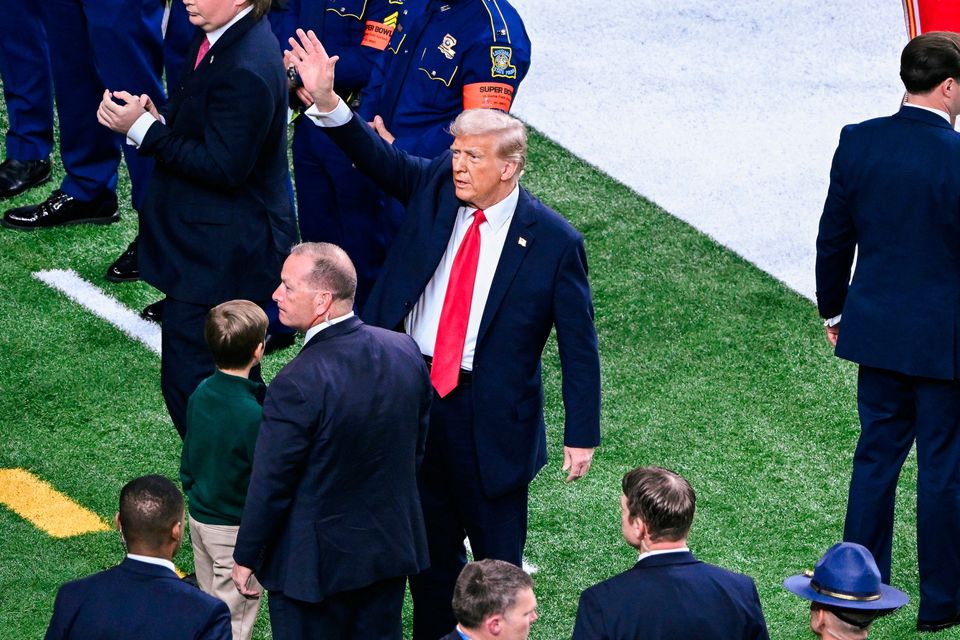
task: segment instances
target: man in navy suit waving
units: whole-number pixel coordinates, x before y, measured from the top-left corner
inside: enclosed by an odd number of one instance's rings
[[[692,638],[700,640],[734,640],[767,639],[768,635],[756,587],[751,578],[699,561],[687,548],[686,539],[694,517],[696,501],[695,492],[686,479],[671,471],[657,467],[639,467],[627,473],[622,480],[622,533],[628,544],[641,552],[637,563],[631,569],[585,590],[581,597],[572,640],[614,640]]]
[[[843,540],[864,545],[875,557],[883,582],[890,582],[895,496],[900,469],[915,441],[917,456],[917,545],[920,587],[918,630],[933,631],[960,624],[960,549],[955,542],[960,529],[960,286],[960,139],[952,124],[960,109],[960,35],[935,31],[913,39],[902,51],[900,74],[908,95],[897,114],[843,127],[835,154],[817,240],[816,282],[818,307],[837,356],[859,364],[857,401],[862,429],[854,457]],[[852,283],[850,277],[855,253],[858,261]]]
[[[63,585],[57,595],[53,615],[46,634],[46,640],[168,640],[174,638],[189,638],[197,640],[232,640],[232,631],[229,610],[223,602],[182,581],[176,574],[172,559],[182,543],[184,532],[184,498],[172,481],[162,476],[151,475],[132,480],[122,488],[116,524],[128,552],[121,564],[100,573]]]
[[[528,485],[547,460],[540,358],[549,334],[556,327],[566,413],[563,466],[570,481],[586,474],[600,438],[600,381],[598,349],[583,238],[570,224],[519,186],[526,155],[526,129],[519,120],[493,109],[465,110],[450,127],[454,138],[451,150],[432,160],[409,156],[380,138],[334,94],[334,57],[328,57],[314,34],[300,31],[286,62],[295,65],[315,104],[305,112],[330,135],[359,168],[407,207],[405,219],[361,315],[371,324],[405,331],[414,338],[430,367],[434,393],[426,452],[419,479],[432,567],[412,580],[415,640],[437,640],[456,623],[450,605],[455,581],[465,563],[464,534],[469,538],[475,558],[501,559],[520,565],[526,536]]]

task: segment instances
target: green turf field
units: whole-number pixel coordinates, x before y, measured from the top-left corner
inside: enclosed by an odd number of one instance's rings
[[[631,566],[637,553],[622,543],[619,531],[619,478],[633,465],[656,464],[673,468],[690,479],[700,499],[690,545],[700,558],[751,575],[757,581],[772,638],[808,638],[806,604],[780,588],[783,578],[809,567],[841,534],[850,461],[857,434],[854,367],[831,356],[813,305],[759,270],[542,137],[534,135],[525,186],[570,219],[586,236],[603,365],[603,443],[587,478],[566,486],[559,471],[562,421],[556,348],[549,345],[544,361],[551,460],[532,486],[527,559],[540,568],[535,578],[541,616],[530,637],[544,640],[570,637],[580,590]],[[177,477],[180,442],[168,419],[159,391],[158,356],[31,276],[38,269],[71,269],[135,310],[156,299],[157,293],[143,283],[116,285],[102,279],[107,266],[135,235],[136,217],[126,203],[121,223],[108,227],[79,226],[28,233],[0,229],[0,437],[0,468],[26,468],[110,522],[120,487],[130,478],[151,472]],[[59,584],[110,567],[123,556],[115,531],[55,540],[7,509],[0,509],[0,638],[42,638]],[[916,599],[915,462],[911,455],[902,484],[894,552],[894,583]],[[875,626],[872,638],[913,638],[916,602]],[[12,206],[40,201],[63,175],[59,169],[52,183],[4,204]],[[290,349],[266,360],[264,373],[268,380],[295,352]],[[181,568],[193,567],[189,544],[175,558]],[[256,637],[270,637],[264,607]],[[121,202],[129,200],[123,176]],[[957,630],[937,637],[960,638]]]

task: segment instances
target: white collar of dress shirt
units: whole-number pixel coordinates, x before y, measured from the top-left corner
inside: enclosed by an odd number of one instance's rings
[[[483,210],[487,222],[494,231],[498,230],[505,222],[509,220],[515,211],[519,197],[519,184],[517,184],[507,197],[486,209]],[[477,209],[473,207],[464,206],[464,216],[469,219]]]
[[[352,317],[355,315],[353,311],[351,311],[346,314],[336,318],[330,319],[313,326],[306,332],[304,342],[305,344],[309,342],[311,338],[323,330],[335,324],[339,323]]]
[[[212,48],[221,36],[232,26],[253,10],[253,6],[251,5],[243,9],[226,24],[219,28],[206,33],[206,37]]]
[[[128,553],[126,558],[146,563],[165,567],[176,574],[176,570],[174,564],[169,560],[161,558]]]
[[[655,550],[650,551],[639,554],[638,558],[638,562],[648,557],[656,555],[662,555],[666,554],[673,553],[689,552],[689,548],[685,546],[683,547],[675,548],[671,549]]]
[[[938,109],[921,105],[905,102],[903,105],[925,110],[936,114],[940,116],[945,119],[949,124],[950,120],[950,117],[948,113]]]

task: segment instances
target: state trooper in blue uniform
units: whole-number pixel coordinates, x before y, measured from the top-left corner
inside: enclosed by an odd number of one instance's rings
[[[61,158],[67,175],[59,188],[40,204],[8,210],[3,219],[4,227],[30,229],[82,222],[108,224],[118,220],[116,188],[121,149],[125,156],[131,180],[133,207],[141,208],[153,162],[140,156],[134,147],[123,144],[122,137],[97,125],[96,114],[105,89],[123,88],[138,95],[145,93],[161,101],[164,94],[160,81],[162,66],[161,25],[163,0],[45,0],[34,3],[40,7],[49,48],[59,121]]]
[[[380,116],[376,126],[400,148],[416,156],[434,158],[448,149],[453,140],[447,129],[462,109],[496,108],[509,112],[515,93],[530,66],[531,45],[519,13],[505,0],[404,0],[399,13],[399,22],[361,97],[358,113],[368,121]],[[370,273],[375,278],[403,217],[404,207],[397,201],[378,190],[366,197],[377,197],[380,203],[377,216],[367,215],[365,220],[376,222],[373,238],[378,252],[367,260],[374,266]]]
[[[53,107],[48,48],[40,14],[39,3],[29,0],[0,0],[0,69],[9,125],[5,141],[6,153],[4,162],[0,164],[0,199],[14,196],[48,180],[50,175],[50,154],[53,143]]]
[[[294,175],[297,190],[298,218],[302,240],[328,242],[339,245],[346,251],[356,266],[358,281],[355,302],[358,308],[362,307],[385,257],[385,245],[380,235],[383,200],[379,190],[370,179],[357,170],[343,152],[331,142],[325,133],[302,118],[296,118],[292,143]],[[330,54],[341,56],[337,66],[336,91],[349,104],[356,107],[377,59],[382,56],[400,16],[401,0],[290,0],[275,30],[281,45],[285,47],[297,28],[314,31]],[[291,107],[301,103],[301,99],[291,94]]]
[[[403,6],[407,14],[402,16],[400,27],[394,32],[384,58],[375,70],[363,94],[359,114],[369,121],[379,114],[399,147],[416,156],[432,158],[446,150],[453,140],[446,128],[463,109],[486,107],[509,111],[516,90],[529,69],[531,45],[520,16],[506,0],[407,0]]]

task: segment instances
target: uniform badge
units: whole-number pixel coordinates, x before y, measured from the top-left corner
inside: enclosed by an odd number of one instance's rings
[[[492,70],[492,77],[500,77],[514,79],[518,76],[516,66],[511,64],[512,51],[511,47],[494,46],[491,48]]]
[[[451,60],[455,57],[455,52],[453,48],[457,43],[456,38],[449,34],[446,34],[437,49],[448,59]]]

